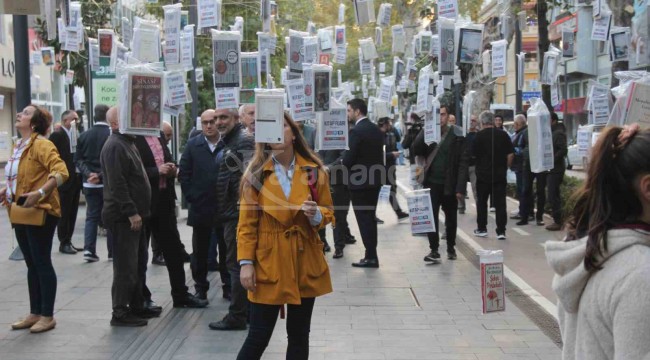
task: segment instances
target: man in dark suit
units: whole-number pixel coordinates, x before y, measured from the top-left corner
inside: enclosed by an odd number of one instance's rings
[[[59,153],[61,158],[65,163],[70,176],[68,180],[58,188],[60,196],[61,206],[61,214],[57,226],[57,234],[60,242],[59,251],[65,254],[77,254],[77,249],[71,244],[71,239],[73,234],[76,221],[80,194],[80,180],[76,173],[71,143],[71,139],[68,134],[70,130],[72,122],[78,121],[78,115],[73,110],[67,110],[62,113],[61,117],[60,128],[52,132],[49,137],[56,147]]]
[[[202,308],[208,305],[208,301],[200,299],[189,293],[185,284],[184,259],[184,252],[177,226],[177,221],[175,213],[176,197],[174,182],[177,172],[176,166],[173,162],[171,153],[165,144],[162,133],[160,138],[151,136],[136,136],[135,145],[139,153],[151,187],[151,217],[144,221],[145,238],[147,242],[152,235],[156,237],[161,252],[168,270],[174,307]],[[149,252],[144,252],[146,258]],[[142,263],[146,266],[146,259]]]
[[[347,115],[350,122],[354,123],[354,127],[350,130],[349,139],[349,149],[345,154],[341,163],[348,169],[349,177],[348,185],[354,212],[360,229],[362,240],[366,249],[365,257],[358,262],[351,264],[355,267],[379,268],[379,263],[377,253],[377,224],[375,215],[379,192],[385,181],[386,174],[383,155],[384,135],[378,127],[367,118],[367,105],[362,99],[354,99],[347,102]]]
[[[218,170],[216,158],[218,152],[217,147],[220,137],[217,127],[214,110],[210,109],[201,113],[201,121],[202,133],[190,139],[186,145],[179,164],[179,179],[183,193],[189,205],[189,211],[187,225],[193,227],[192,243],[193,247],[193,255],[191,261],[192,276],[195,282],[196,297],[206,300],[209,287],[209,283],[207,279],[208,267],[208,250],[210,242],[210,236],[215,228],[215,219],[217,207],[217,190]],[[222,276],[223,289],[225,298],[230,297],[230,279],[226,279]]]

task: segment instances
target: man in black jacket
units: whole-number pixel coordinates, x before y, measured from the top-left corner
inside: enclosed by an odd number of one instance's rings
[[[552,209],[552,215],[554,223],[547,225],[546,229],[550,231],[557,231],[562,229],[562,204],[561,200],[560,187],[563,181],[565,170],[565,158],[568,152],[567,145],[566,131],[564,125],[560,123],[557,113],[553,112],[551,115],[551,121],[554,163],[554,168],[549,171],[547,175],[547,182],[548,188],[547,197]]]
[[[93,127],[81,134],[78,140],[75,156],[75,164],[82,174],[83,180],[83,191],[86,202],[86,218],[84,232],[84,259],[88,262],[95,262],[100,259],[96,254],[96,245],[98,228],[101,218],[101,213],[103,205],[103,174],[101,170],[100,155],[103,147],[111,132],[108,124],[106,121],[106,114],[109,109],[107,105],[99,104],[94,107],[94,119],[95,123]],[[109,258],[112,256],[112,236],[109,232],[107,235],[107,243]]]
[[[465,138],[462,133],[462,129],[457,126],[448,124],[449,106],[443,105],[440,110],[441,139],[439,143],[434,142],[428,145],[425,142],[424,129],[418,134],[413,144],[415,155],[426,158],[425,164],[420,177],[424,188],[429,188],[436,232],[427,233],[430,247],[430,253],[424,257],[424,262],[440,263],[439,244],[439,236],[440,230],[438,218],[441,206],[445,214],[445,222],[448,259],[455,260],[457,256],[455,249],[455,245],[457,226],[457,215],[458,199],[464,198],[466,191],[466,180],[468,176],[468,155],[465,145]]]
[[[175,307],[202,308],[208,305],[208,300],[199,299],[189,293],[185,283],[184,258],[185,252],[180,239],[175,212],[176,202],[176,195],[174,181],[178,170],[172,160],[172,156],[163,139],[163,133],[160,137],[146,136],[136,136],[135,144],[147,175],[151,189],[151,217],[144,224],[145,238],[148,244],[150,237],[156,238],[169,275],[173,305]],[[148,251],[143,255],[148,255]]]
[[[356,243],[356,239],[351,235],[347,219],[350,203],[350,192],[347,186],[347,181],[344,179],[345,169],[341,163],[345,150],[320,150],[319,155],[330,173],[330,188],[332,192],[332,197],[334,209],[335,225],[333,229],[334,242],[335,250],[333,258],[342,258],[344,254],[343,250],[346,244],[352,244]]]
[[[208,109],[201,114],[201,133],[188,140],[180,161],[178,178],[184,195],[189,205],[187,225],[193,227],[192,243],[193,249],[193,254],[191,258],[191,268],[195,286],[196,296],[203,300],[207,299],[207,292],[209,288],[209,283],[207,279],[208,267],[208,252],[211,234],[213,233],[217,199],[216,193],[218,170],[216,163],[217,147],[220,138],[216,123],[214,110]],[[221,278],[224,299],[230,296],[230,280],[227,272],[223,272]]]
[[[60,197],[61,207],[61,214],[57,226],[57,234],[60,242],[59,251],[65,254],[77,254],[77,249],[70,243],[72,238],[76,221],[80,195],[80,191],[79,187],[80,183],[79,178],[76,174],[71,143],[71,139],[69,134],[71,125],[74,121],[78,121],[78,115],[73,110],[65,110],[61,116],[61,128],[51,133],[49,137],[56,147],[59,153],[61,158],[65,163],[70,176],[68,180],[58,188]]]
[[[386,175],[383,155],[384,135],[379,128],[366,117],[367,111],[367,104],[362,99],[354,99],[347,102],[347,112],[348,120],[354,124],[349,135],[349,149],[345,154],[341,162],[348,170],[349,175],[348,184],[353,208],[361,234],[362,240],[366,249],[364,258],[358,262],[351,265],[355,267],[374,268],[379,268],[377,252],[377,224],[375,215],[380,188],[385,182]]]
[[[237,261],[237,247],[236,234],[239,217],[239,186],[246,164],[253,155],[255,146],[254,138],[245,132],[243,126],[239,123],[237,109],[216,109],[214,115],[220,138],[215,150],[216,156],[217,176],[216,193],[217,197],[215,217],[216,229],[218,236],[222,236],[226,244],[226,262],[231,280],[231,302],[228,313],[222,320],[208,324],[212,330],[241,330],[246,329],[247,310],[248,306],[247,293],[240,281],[240,265]]]
[[[153,309],[146,307],[143,292],[142,266],[146,267],[146,259],[142,262],[142,252],[148,250],[142,226],[144,221],[150,216],[151,190],[142,162],[134,143],[135,137],[118,133],[118,109],[114,107],[108,111],[107,117],[114,131],[101,151],[100,164],[104,182],[102,218],[107,228],[115,236],[114,247],[112,298],[113,315],[111,321],[111,326],[147,326],[146,318],[159,316],[162,309]]]

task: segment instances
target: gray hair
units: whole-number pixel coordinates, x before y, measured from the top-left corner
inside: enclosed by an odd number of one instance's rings
[[[253,104],[244,104],[240,106],[238,112],[238,114],[241,118],[244,114],[245,108],[248,106],[256,106]]]
[[[481,124],[486,125],[494,125],[494,114],[491,112],[487,110],[484,111],[479,114],[479,120]]]
[[[526,125],[527,121],[526,117],[522,114],[517,114],[514,119],[514,122],[522,125]]]

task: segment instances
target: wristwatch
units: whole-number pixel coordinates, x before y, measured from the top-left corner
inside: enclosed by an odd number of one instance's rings
[[[46,195],[45,191],[41,188],[40,188],[36,191],[38,191],[41,197],[41,199],[45,197]]]

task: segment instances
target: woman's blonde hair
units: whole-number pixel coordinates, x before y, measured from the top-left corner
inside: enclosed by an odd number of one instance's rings
[[[271,157],[272,151],[267,143],[256,143],[255,152],[247,168],[242,177],[240,185],[240,194],[244,194],[246,190],[252,187],[259,191],[261,188],[264,180],[263,175],[263,167],[270,161],[272,161]],[[295,138],[293,145],[294,152],[306,159],[315,163],[319,169],[323,169],[323,163],[315,153],[309,147],[306,141],[302,135],[298,126],[289,113],[284,111],[284,119],[290,127]]]

